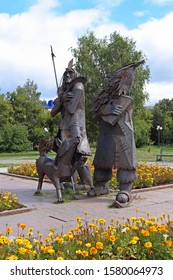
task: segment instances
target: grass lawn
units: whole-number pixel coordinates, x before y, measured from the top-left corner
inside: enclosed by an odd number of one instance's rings
[[[1,160],[15,160],[19,159],[25,161],[30,160],[34,160],[38,158],[39,156],[39,152],[37,151],[31,151],[27,152],[11,153],[0,153],[0,163],[0,167],[7,167],[11,165],[11,163],[5,163],[1,162]],[[139,148],[137,149],[137,153],[138,161],[140,162],[144,162],[151,161],[151,162],[156,160],[156,155],[160,153],[160,149],[162,148],[167,149],[171,149],[171,147],[169,146],[159,146],[161,147],[155,146],[144,146],[146,147]],[[51,157],[55,157],[55,153],[54,152],[50,152],[49,155]],[[94,157],[95,152],[95,148],[91,148],[91,150]],[[173,158],[169,157],[171,158],[168,158],[168,161],[173,161]],[[172,148],[172,153],[173,151],[173,146]],[[19,164],[15,164],[13,165],[17,165]]]
[[[146,147],[139,148],[137,149],[137,153],[138,161],[143,162],[145,162],[150,161],[148,162],[156,161],[156,158],[157,154],[160,154],[160,149],[168,150],[172,150],[170,152],[170,154],[173,154],[173,147],[169,146],[159,146],[161,147],[155,146],[144,146]],[[173,161],[173,157],[169,157],[167,158],[163,158],[163,163],[165,159],[166,162],[167,161],[171,162]]]

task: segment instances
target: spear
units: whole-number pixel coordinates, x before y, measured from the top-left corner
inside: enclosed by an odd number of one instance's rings
[[[55,78],[57,89],[57,95],[58,93],[58,82],[57,77],[55,64],[54,57],[56,57],[53,51],[52,45],[51,47],[50,45],[51,50],[51,54],[53,65]]]

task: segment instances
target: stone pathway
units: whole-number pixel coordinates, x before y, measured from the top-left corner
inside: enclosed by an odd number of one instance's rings
[[[169,185],[166,187],[154,188],[153,190],[143,191],[135,193],[136,197],[129,207],[121,209],[113,208],[109,207],[114,200],[115,194],[104,196],[79,200],[74,200],[70,202],[61,204],[56,204],[56,194],[54,186],[50,183],[44,181],[43,188],[44,196],[36,196],[34,195],[37,185],[37,180],[33,180],[19,177],[11,176],[0,173],[0,189],[4,191],[9,191],[16,194],[22,203],[33,211],[25,213],[19,213],[14,215],[2,216],[0,218],[0,232],[4,232],[7,224],[14,229],[13,235],[16,235],[18,231],[17,224],[20,223],[25,223],[29,227],[33,227],[36,235],[38,231],[46,235],[52,227],[56,229],[57,233],[66,232],[76,226],[76,218],[79,217],[83,218],[85,217],[84,213],[88,211],[87,220],[91,222],[93,218],[97,219],[104,218],[107,222],[108,225],[112,219],[119,219],[122,221],[132,216],[136,216],[136,208],[140,209],[137,215],[146,217],[146,212],[150,212],[151,215],[159,217],[162,212],[171,213],[173,206],[173,185]]]

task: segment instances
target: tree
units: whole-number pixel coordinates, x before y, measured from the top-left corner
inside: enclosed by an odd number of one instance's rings
[[[37,91],[39,90],[37,86],[33,81],[27,80],[23,87],[19,86],[17,87],[16,91],[12,92],[13,93],[8,92],[7,95],[7,99],[10,104],[11,104],[13,111],[13,123],[24,126],[26,126],[28,131],[28,137],[29,141],[33,143],[33,145],[36,145],[41,138],[45,136],[45,132],[44,128],[48,126],[51,118],[49,112],[44,109],[43,103],[44,102],[40,100],[41,93]]]
[[[37,146],[38,143],[41,138],[49,138],[56,134],[58,129],[57,126],[58,122],[56,117],[53,121],[49,112],[43,107],[44,101],[40,100],[41,93],[38,90],[37,83],[36,85],[33,81],[27,80],[23,87],[18,86],[15,91],[0,95],[0,151],[22,151],[29,148]]]
[[[13,112],[14,114],[13,109],[11,103],[9,102],[4,94],[0,94],[0,129],[2,129],[4,125],[8,123],[8,122],[12,122],[14,121],[13,116]]]
[[[164,144],[172,144],[173,142],[173,99],[169,100],[170,99],[163,99],[154,105],[153,110],[153,120],[151,134],[151,138],[156,144],[158,141],[158,133],[157,129],[156,129],[158,125],[162,127],[161,134],[161,143]]]
[[[144,54],[140,51],[137,52],[135,42],[131,39],[124,37],[120,36],[117,32],[112,33],[109,38],[105,37],[106,38],[100,39],[96,38],[93,32],[90,32],[78,39],[78,43],[76,48],[72,49],[72,52],[77,62],[77,70],[88,79],[88,81],[85,87],[86,97],[86,110],[87,132],[90,142],[94,143],[97,138],[97,124],[93,122],[92,115],[92,106],[95,95],[99,93],[102,87],[107,84],[108,80],[114,73],[118,68],[122,66],[131,62],[138,61],[145,58]],[[137,120],[137,116],[141,114],[140,112],[145,110],[144,104],[149,95],[145,91],[145,84],[149,79],[150,72],[148,66],[140,66],[136,71],[136,82],[132,93],[134,100],[134,110],[135,120]],[[150,129],[150,125],[147,119],[146,129]],[[137,125],[138,135],[141,127]]]
[[[29,140],[28,139],[28,134],[27,127],[25,126],[20,126],[16,124],[12,124],[8,123],[9,124],[5,124],[2,131],[1,130],[0,147],[0,151],[3,152],[7,151],[10,152],[17,152],[26,151],[30,149],[31,149],[31,144]]]
[[[135,129],[134,133],[135,137],[136,147],[141,147],[146,145],[150,145],[150,137],[152,122],[152,118],[153,118],[151,110],[150,110],[146,108],[142,108],[144,109],[142,110],[136,114],[134,116]]]

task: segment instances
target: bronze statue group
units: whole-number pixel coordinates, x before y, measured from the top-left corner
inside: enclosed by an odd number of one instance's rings
[[[135,77],[135,68],[145,61],[135,62],[124,66],[116,71],[108,83],[95,98],[92,110],[93,114],[93,121],[98,123],[99,129],[99,135],[97,143],[96,151],[93,162],[94,168],[93,178],[89,167],[87,164],[87,158],[91,155],[90,146],[87,138],[85,112],[85,97],[84,86],[87,79],[77,72],[73,65],[73,60],[71,60],[62,77],[62,84],[58,90],[58,96],[54,102],[54,106],[51,111],[51,116],[61,115],[60,125],[57,137],[53,143],[54,149],[57,153],[55,159],[51,161],[50,176],[48,176],[60,191],[60,183],[61,179],[68,178],[77,172],[82,183],[87,183],[90,187],[87,193],[88,197],[104,195],[109,193],[109,182],[112,177],[112,169],[117,168],[117,180],[119,183],[119,190],[115,198],[114,206],[118,208],[125,207],[131,202],[132,197],[131,193],[134,182],[137,178],[136,173],[137,161],[132,119],[133,103],[133,99],[131,95]],[[58,181],[58,186],[54,183],[52,178],[53,172]],[[37,161],[37,169],[43,169]],[[63,200],[61,195],[60,203]]]

